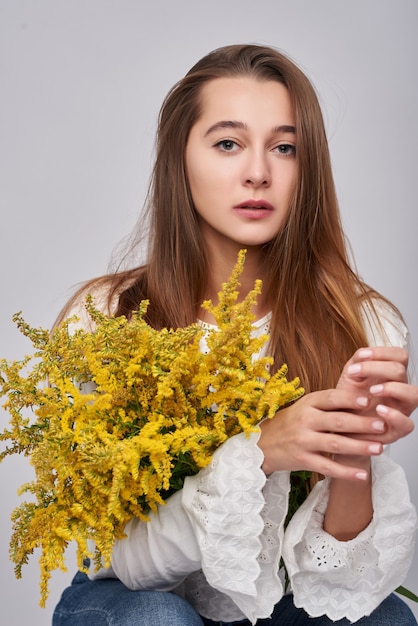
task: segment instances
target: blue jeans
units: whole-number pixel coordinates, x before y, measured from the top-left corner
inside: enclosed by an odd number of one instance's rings
[[[235,622],[214,622],[198,615],[191,605],[174,593],[150,591],[130,591],[120,581],[113,579],[105,579],[91,582],[85,574],[78,573],[70,586],[63,593],[53,615],[53,626],[238,626],[250,626],[250,622],[246,620]],[[333,624],[347,626],[352,623],[345,619],[333,622],[326,617],[310,618],[305,611],[294,607],[292,596],[285,596],[276,606],[271,618],[257,620],[257,626],[329,626]],[[368,617],[363,618],[356,622],[356,626],[413,626],[418,624],[408,606],[397,596],[392,594]]]

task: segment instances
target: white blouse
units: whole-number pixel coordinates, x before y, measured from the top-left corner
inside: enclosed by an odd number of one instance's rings
[[[248,437],[240,433],[227,441],[215,452],[211,464],[194,476],[186,479],[183,489],[175,494],[146,523],[133,518],[126,527],[127,538],[115,543],[111,567],[91,574],[90,578],[116,577],[132,590],[172,590],[187,599],[201,615],[213,620],[234,621],[248,618],[253,624],[260,618],[268,618],[284,593],[284,571],[278,566],[282,556],[285,562],[295,603],[313,617],[327,615],[332,621],[347,617],[352,623],[371,613],[405,578],[412,560],[417,519],[403,470],[385,454],[372,459],[374,517],[370,525],[353,540],[342,542],[322,530],[329,492],[329,478],[319,482],[284,530],[290,484],[290,472],[276,472],[267,477],[262,470],[263,454],[257,444],[260,433],[253,433]],[[378,304],[378,312],[385,338],[370,314],[364,311],[370,345],[388,344],[406,347],[407,331],[403,324],[385,305]],[[254,324],[254,334],[268,332],[269,316]]]

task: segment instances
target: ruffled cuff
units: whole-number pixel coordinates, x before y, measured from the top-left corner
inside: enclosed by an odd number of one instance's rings
[[[289,472],[277,472],[267,479],[261,468],[263,455],[257,444],[259,433],[253,433],[249,438],[242,434],[233,437],[224,443],[215,454],[210,465],[195,476],[186,479],[183,491],[183,505],[187,511],[201,551],[201,567],[210,586],[227,595],[247,618],[254,623],[259,618],[268,617],[283,594],[283,586],[278,574],[289,489]]]
[[[328,501],[329,481],[325,480],[318,484],[290,522],[284,539],[283,554],[293,590],[295,606],[304,608],[312,618],[324,615],[335,621],[345,617],[354,622],[373,611],[405,578],[412,560],[416,526],[416,512],[410,501],[408,487],[403,470],[386,456],[372,458],[374,516],[370,525],[353,540],[345,542],[338,541],[323,530],[323,520]]]

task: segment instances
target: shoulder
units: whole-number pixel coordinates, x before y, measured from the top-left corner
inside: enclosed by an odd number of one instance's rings
[[[361,312],[366,333],[370,345],[378,345],[395,346],[404,348],[408,348],[409,334],[408,329],[399,311],[389,302],[382,298],[375,297],[369,301],[365,299],[361,306]]]
[[[121,293],[130,287],[137,277],[139,271],[135,270],[112,275],[107,275],[87,281],[80,286],[64,307],[57,319],[56,324],[73,317],[79,318],[74,323],[74,327],[81,327],[88,330],[92,328],[92,321],[86,308],[87,298],[91,297],[95,308],[105,315],[113,317],[116,313]]]
[[[78,328],[82,328],[86,330],[93,330],[93,324],[86,307],[88,296],[92,297],[94,306],[102,313],[109,316],[113,314],[116,307],[117,299],[113,303],[110,294],[111,285],[101,278],[89,281],[79,287],[60,313],[56,321],[55,325],[65,322],[71,318],[71,329],[75,330]]]

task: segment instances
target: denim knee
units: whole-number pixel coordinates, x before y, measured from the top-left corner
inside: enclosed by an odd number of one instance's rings
[[[114,626],[138,626],[144,624],[151,626],[202,626],[202,621],[194,609],[184,600],[171,592],[145,591],[132,591],[125,587],[119,580],[107,579],[92,581],[84,574],[78,573],[74,578],[71,586],[65,589],[53,615],[53,626]]]
[[[417,626],[417,622],[412,612],[409,607],[400,597],[393,593],[384,600],[370,616],[361,619],[357,622],[358,626]]]

